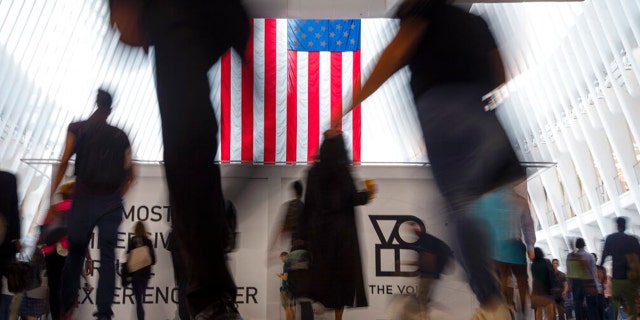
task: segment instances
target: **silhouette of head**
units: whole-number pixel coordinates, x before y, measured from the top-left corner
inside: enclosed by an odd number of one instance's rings
[[[624,232],[626,229],[626,219],[623,217],[618,217],[617,219],[616,217],[616,222],[617,228],[619,232]]]
[[[292,188],[294,191],[297,198],[301,198],[302,197],[303,189],[302,183],[298,180],[296,180],[296,181],[292,183]]]
[[[332,164],[347,165],[349,161],[347,154],[346,148],[342,134],[327,134],[330,130],[324,133],[325,138],[321,145],[319,155],[320,163],[325,164]]]
[[[107,91],[103,89],[98,89],[97,97],[96,98],[96,102],[98,109],[105,111],[111,111],[112,101],[112,95]]]
[[[146,228],[143,222],[142,221],[138,221],[134,226],[134,233],[136,237],[145,238],[149,237],[148,236]]]
[[[575,244],[576,248],[581,249],[583,249],[586,245],[585,240],[582,238],[577,238]]]

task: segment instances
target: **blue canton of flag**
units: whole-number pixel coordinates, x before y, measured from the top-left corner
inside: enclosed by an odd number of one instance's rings
[[[360,49],[360,20],[314,20],[288,19],[288,49],[294,51],[329,51],[336,52],[355,51]]]

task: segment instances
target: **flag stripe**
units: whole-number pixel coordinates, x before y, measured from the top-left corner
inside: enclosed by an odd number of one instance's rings
[[[242,71],[242,81],[241,100],[242,134],[241,161],[253,161],[253,113],[254,109],[253,104],[254,65],[253,56],[254,44],[253,37],[250,37],[246,49],[245,60],[241,67]],[[253,31],[253,19],[251,22],[251,28]]]
[[[361,109],[358,104],[351,113],[352,115],[352,159],[354,163],[361,163]],[[353,80],[352,84],[353,96],[351,102],[360,91],[361,79],[360,81],[361,71],[361,59],[360,50],[353,51]]]
[[[298,143],[296,147],[297,162],[306,162],[308,158],[308,139],[309,133],[308,131],[309,115],[308,76],[308,52],[293,52],[297,57],[297,63],[293,70],[297,70],[297,109],[297,139]]]
[[[317,149],[319,144],[319,132],[320,110],[320,75],[319,77],[320,52],[308,52],[308,61],[307,65],[308,79],[307,83],[308,93],[308,124],[307,161],[313,161]]]
[[[287,90],[287,163],[296,162],[297,128],[297,83],[297,54],[293,51],[288,51],[288,67]]]
[[[244,119],[242,115],[242,61],[240,56],[233,50],[231,53],[231,78],[230,85],[231,91],[230,124],[231,122],[230,131],[231,142],[230,145],[230,161],[237,161],[242,160],[242,152],[243,139],[242,132]]]
[[[331,120],[331,101],[332,97],[331,82],[331,52],[320,52],[319,72],[320,84],[320,103],[319,107],[320,109],[318,122],[319,126],[319,131],[317,136],[319,140],[323,132],[329,128]],[[318,150],[314,150],[315,153]]]
[[[342,52],[331,52],[331,99],[330,101],[331,123],[338,121],[338,129],[341,129],[342,115]]]
[[[342,52],[342,57],[341,62],[342,66],[341,86],[342,90],[341,97],[341,107],[336,110],[339,114],[343,114],[344,107],[350,103],[351,98],[346,94],[351,92],[353,67],[352,65],[353,61],[353,52]],[[352,143],[351,139],[352,129],[352,114],[349,113],[341,117],[341,124],[346,148],[348,152],[348,157],[351,158]]]
[[[254,162],[265,162],[265,147],[267,131],[265,117],[267,116],[265,104],[269,93],[266,86],[266,67],[267,61],[264,52],[266,35],[265,34],[265,19],[254,19],[253,46],[254,46],[253,59],[254,63],[253,82],[253,88],[245,88],[253,91],[253,130],[252,149]]]
[[[264,55],[265,59],[264,78],[264,91],[265,95],[264,100],[264,163],[275,163],[276,133],[276,24],[275,19],[265,19],[264,34]]]
[[[221,161],[230,161],[231,129],[231,55],[229,51],[221,57],[221,74],[220,78],[221,88],[220,92],[221,92],[221,135]]]
[[[276,23],[276,64],[277,68],[276,73],[276,119],[277,123],[276,128],[276,161],[280,163],[288,161],[287,154],[291,148],[294,156],[292,161],[295,161],[296,139],[296,130],[291,131],[294,136],[294,144],[290,147],[287,145],[288,129],[287,121],[288,117],[287,110],[288,80],[287,82],[288,75],[287,60],[288,62],[287,45],[287,23],[286,19],[273,19]],[[296,124],[293,125],[297,128]]]

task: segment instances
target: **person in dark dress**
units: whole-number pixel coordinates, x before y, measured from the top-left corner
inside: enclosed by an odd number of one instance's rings
[[[454,248],[480,306],[475,315],[479,319],[493,317],[503,319],[513,318],[513,314],[502,293],[498,277],[491,256],[488,231],[474,217],[471,207],[473,202],[485,194],[507,184],[523,181],[527,176],[493,110],[486,111],[482,98],[505,81],[504,67],[496,44],[488,26],[482,18],[451,5],[445,0],[403,0],[396,13],[401,25],[396,35],[381,54],[372,71],[346,112],[358,106],[397,71],[408,65],[411,71],[411,87],[434,179],[448,206],[456,240]],[[332,127],[337,127],[340,121],[334,121]]]
[[[236,286],[226,263],[226,249],[229,237],[225,219],[225,203],[222,191],[220,168],[215,162],[218,145],[218,125],[210,97],[210,86],[207,73],[214,63],[226,52],[232,48],[243,58],[251,30],[249,18],[240,0],[211,1],[189,0],[144,0],[136,15],[134,1],[111,0],[111,18],[123,35],[122,41],[129,44],[154,47],[156,89],[160,112],[164,150],[164,165],[172,212],[173,230],[180,246],[180,254],[187,268],[188,286],[186,296],[189,313],[195,320],[218,320],[241,319],[235,304]],[[136,27],[140,25],[141,32],[126,32]],[[202,243],[207,244],[207,254],[203,254]]]
[[[371,190],[361,191],[357,190],[350,172],[350,165],[341,131],[330,130],[324,133],[324,139],[319,152],[319,161],[312,166],[308,173],[304,212],[302,218],[302,237],[308,245],[312,263],[310,273],[312,296],[326,308],[335,309],[335,319],[340,320],[345,306],[354,307],[364,307],[368,305],[365,290],[354,207],[367,204],[375,191]]]

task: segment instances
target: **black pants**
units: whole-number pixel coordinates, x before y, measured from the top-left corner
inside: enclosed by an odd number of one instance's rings
[[[159,25],[154,36],[157,93],[160,110],[164,148],[165,170],[172,210],[173,228],[180,244],[180,252],[184,263],[188,268],[187,302],[190,313],[194,316],[215,301],[225,296],[235,300],[236,287],[225,261],[224,243],[227,231],[224,220],[224,204],[221,186],[220,168],[214,162],[218,146],[218,127],[210,97],[210,86],[206,73],[223,52],[213,53],[206,49],[193,26],[187,22],[182,24],[179,9],[169,2],[163,2],[155,10]]]
[[[138,276],[134,273],[132,280],[132,287],[134,294],[135,299],[137,320],[145,320],[144,299],[145,292],[149,281],[148,277]]]
[[[51,318],[54,320],[60,319],[60,308],[59,297],[60,283],[62,271],[66,258],[66,257],[60,255],[55,251],[54,251],[45,255],[45,260],[49,291],[49,302]]]
[[[171,248],[171,256],[174,273],[175,282],[178,288],[178,311],[179,319],[184,320],[190,320],[188,309],[186,305],[186,293],[188,280],[186,276],[187,269],[184,265],[184,262],[180,255],[179,248]]]

